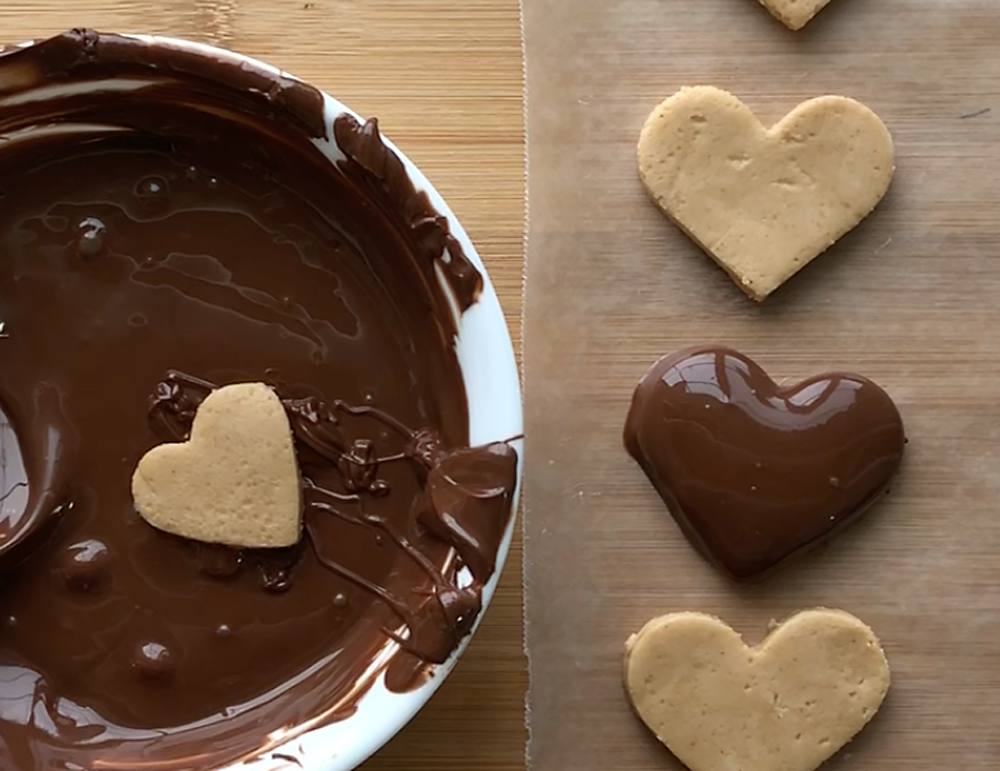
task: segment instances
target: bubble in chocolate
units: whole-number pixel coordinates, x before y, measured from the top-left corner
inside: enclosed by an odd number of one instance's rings
[[[228,625],[223,623],[218,625],[215,630],[218,637],[223,639],[231,637],[232,632],[231,627]]]
[[[333,599],[333,605],[342,608],[348,606],[348,599],[346,595],[342,592],[338,592]]]
[[[135,188],[135,195],[141,199],[153,199],[158,198],[164,195],[168,192],[168,184],[164,178],[157,176],[150,176],[144,178],[138,182]]]
[[[13,615],[10,615],[5,618],[4,622],[6,627],[12,629],[18,627],[18,621],[17,617]]]
[[[75,243],[77,253],[81,258],[89,260],[97,258],[105,253],[107,246],[107,227],[103,221],[95,217],[87,217],[82,220],[77,227],[77,235]]]
[[[72,544],[61,555],[60,572],[67,587],[78,592],[91,592],[97,590],[107,582],[110,576],[111,555],[107,546],[99,540],[89,539]]]
[[[206,575],[215,578],[230,578],[236,575],[241,568],[244,558],[244,553],[240,550],[222,545],[193,542],[195,557],[201,572]]]
[[[219,184],[218,179],[214,177],[210,177],[207,182],[209,188],[214,190],[218,188]]]
[[[173,679],[176,669],[175,656],[167,646],[155,641],[147,641],[136,646],[131,657],[130,664],[134,672],[144,681],[150,684],[166,684]]]
[[[169,205],[169,187],[167,181],[161,176],[150,176],[142,179],[135,186],[134,192],[140,203],[143,212],[149,215],[160,215],[166,212]]]
[[[261,585],[266,592],[273,593],[282,593],[286,592],[291,588],[292,582],[290,571],[282,568],[283,569],[262,569],[260,575]]]

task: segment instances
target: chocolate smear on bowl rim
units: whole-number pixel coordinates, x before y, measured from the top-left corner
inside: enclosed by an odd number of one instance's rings
[[[0,524],[8,548],[0,566],[0,696],[0,766],[17,771],[79,767],[176,769],[217,767],[273,749],[262,741],[352,714],[354,703],[383,672],[391,689],[410,689],[453,650],[474,622],[509,520],[518,457],[507,443],[468,449],[468,404],[454,346],[456,314],[475,303],[483,281],[433,206],[378,135],[376,124],[343,117],[327,127],[322,94],[297,80],[220,55],[215,59],[164,43],[78,30],[0,56],[0,320],[0,403],[15,433],[29,482],[26,507]],[[268,381],[282,397],[293,426],[308,506],[304,541],[291,549],[242,552],[188,541],[148,527],[132,509],[128,481],[138,459],[155,444],[181,439],[199,402],[214,384]],[[321,150],[333,132],[345,156],[334,167]],[[374,673],[369,665],[394,639],[401,649]]]

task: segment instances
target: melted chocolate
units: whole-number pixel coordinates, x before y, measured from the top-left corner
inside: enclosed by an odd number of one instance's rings
[[[338,145],[345,153],[347,170],[353,177],[365,180],[365,189],[374,200],[380,201],[409,231],[410,237],[424,258],[419,262],[429,283],[436,283],[435,269],[442,270],[460,310],[466,310],[474,303],[482,289],[482,278],[451,233],[447,219],[435,210],[426,193],[417,191],[400,158],[385,146],[381,138],[376,118],[361,124],[352,116],[343,113],[334,120],[334,132]]]
[[[114,36],[79,31],[0,55],[0,400],[15,433],[29,484],[25,506],[4,506],[0,527],[0,724],[0,768],[18,770],[93,768],[207,769],[266,751],[270,733],[348,715],[375,675],[363,673],[392,639],[404,649],[388,663],[387,683],[409,688],[431,663],[443,661],[472,626],[508,520],[517,457],[507,445],[468,450],[467,407],[453,342],[454,313],[476,301],[481,278],[370,122],[338,121],[345,156],[335,169],[319,150],[328,141],[319,92],[273,73]],[[237,551],[178,539],[149,527],[133,510],[128,481],[139,458],[155,444],[182,439],[199,402],[214,384],[266,381],[282,396],[293,426],[306,499],[308,539],[288,550]],[[23,98],[35,86],[55,86],[42,101]],[[74,88],[99,79],[109,85],[95,91]]]
[[[494,569],[490,546],[501,538],[504,525],[503,512],[510,510],[512,489],[503,481],[512,477],[516,468],[516,455],[508,445],[499,443],[483,448],[457,450],[441,456],[430,469],[427,482],[427,490],[430,505],[424,509],[420,520],[428,529],[453,546],[478,582],[486,582]]]
[[[751,360],[731,349],[706,347],[682,351],[660,359],[644,377],[636,389],[624,432],[625,446],[653,483],[685,535],[704,556],[735,579],[758,579],[789,559],[823,542],[856,518],[881,496],[901,461],[905,440],[901,416],[888,395],[873,382],[852,374],[825,374],[790,387],[779,387]]]
[[[392,416],[373,406],[351,406],[339,400],[330,405],[312,397],[282,400],[291,425],[303,474],[305,535],[320,565],[384,603],[407,627],[406,637],[387,632],[406,650],[424,662],[442,664],[470,629],[481,608],[481,589],[495,571],[496,552],[508,522],[517,463],[516,452],[506,443],[444,451],[440,439],[428,430],[413,431]],[[347,524],[368,529],[381,546],[387,538],[426,573],[432,585],[431,601],[408,602],[326,554],[326,542],[318,535],[318,518],[332,516]],[[460,559],[439,567],[403,532],[389,518],[368,512],[364,493],[380,498],[389,495],[393,489],[378,473],[385,464],[411,461],[418,478],[427,482],[417,521],[444,543],[454,546]],[[216,576],[234,576],[246,561],[261,568],[261,585],[268,591],[284,592],[292,586],[291,568],[302,554],[299,548],[276,550],[238,550],[199,544],[203,572]],[[159,385],[150,401],[150,414],[174,439],[187,440],[199,404],[215,386],[209,382],[174,371]],[[340,425],[344,415],[374,420],[388,427],[405,442],[401,451],[381,456],[371,438],[348,441]],[[330,490],[317,483],[335,469],[342,489]],[[462,587],[457,576],[462,567],[468,567],[474,581]]]

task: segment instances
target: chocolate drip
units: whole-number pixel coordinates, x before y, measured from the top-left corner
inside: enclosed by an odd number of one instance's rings
[[[660,359],[638,384],[625,427],[625,445],[660,493],[683,532],[702,553],[734,579],[759,579],[791,558],[824,542],[859,516],[881,496],[900,463],[905,440],[901,416],[888,395],[870,380],[851,374],[824,374],[790,387],[778,387],[757,364],[732,349],[707,347],[681,351]]]
[[[157,384],[154,394],[150,399],[150,416],[155,423],[159,423],[171,438],[180,441],[187,440],[198,407],[203,399],[216,387],[209,382],[178,372],[170,370],[164,379]]]
[[[436,535],[455,548],[478,582],[486,582],[494,572],[495,554],[492,545],[500,539],[506,525],[502,513],[510,509],[513,490],[509,482],[516,474],[517,457],[515,451],[506,443],[495,443],[482,448],[460,449],[441,455],[428,474],[427,487],[430,504],[421,514],[420,522]]]
[[[425,192],[417,191],[398,156],[382,142],[377,119],[373,118],[361,124],[352,115],[342,114],[334,120],[334,135],[346,158],[345,164],[353,176],[362,179],[366,191],[395,217],[406,224],[418,253],[423,257],[421,264],[428,284],[435,281],[435,265],[443,270],[461,310],[465,310],[475,303],[482,289],[482,278],[450,231],[447,219],[435,210]]]

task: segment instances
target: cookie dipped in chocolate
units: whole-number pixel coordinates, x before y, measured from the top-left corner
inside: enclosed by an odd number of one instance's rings
[[[787,387],[778,387],[756,363],[732,349],[702,346],[662,357],[644,376],[635,392],[624,431],[626,449],[645,471],[685,535],[704,556],[736,580],[759,579],[789,559],[825,541],[867,509],[883,493],[901,461],[905,440],[901,416],[888,395],[875,383],[854,374],[824,374]]]
[[[434,464],[468,445],[468,403],[454,350],[455,307],[470,307],[480,285],[424,195],[397,175],[390,186],[379,182],[393,152],[383,145],[383,166],[375,164],[377,132],[367,131],[365,165],[334,145],[321,93],[270,70],[134,39],[79,31],[0,56],[0,401],[15,430],[29,480],[30,535],[0,567],[0,767],[14,771],[81,768],[209,769],[256,755],[300,730],[348,714],[378,675],[400,689],[452,652],[479,612],[484,564],[493,564],[512,512],[491,508],[499,524],[457,523],[461,530],[485,534],[470,572],[453,540],[423,526]],[[154,530],[133,510],[128,481],[139,458],[155,445],[178,438],[208,388],[236,382],[267,382],[281,395],[292,420],[310,515],[307,538],[291,549],[237,551],[188,541]],[[515,473],[512,464],[497,466],[492,488],[512,490]],[[350,117],[340,131],[366,131]],[[11,528],[28,517],[13,512]]]

